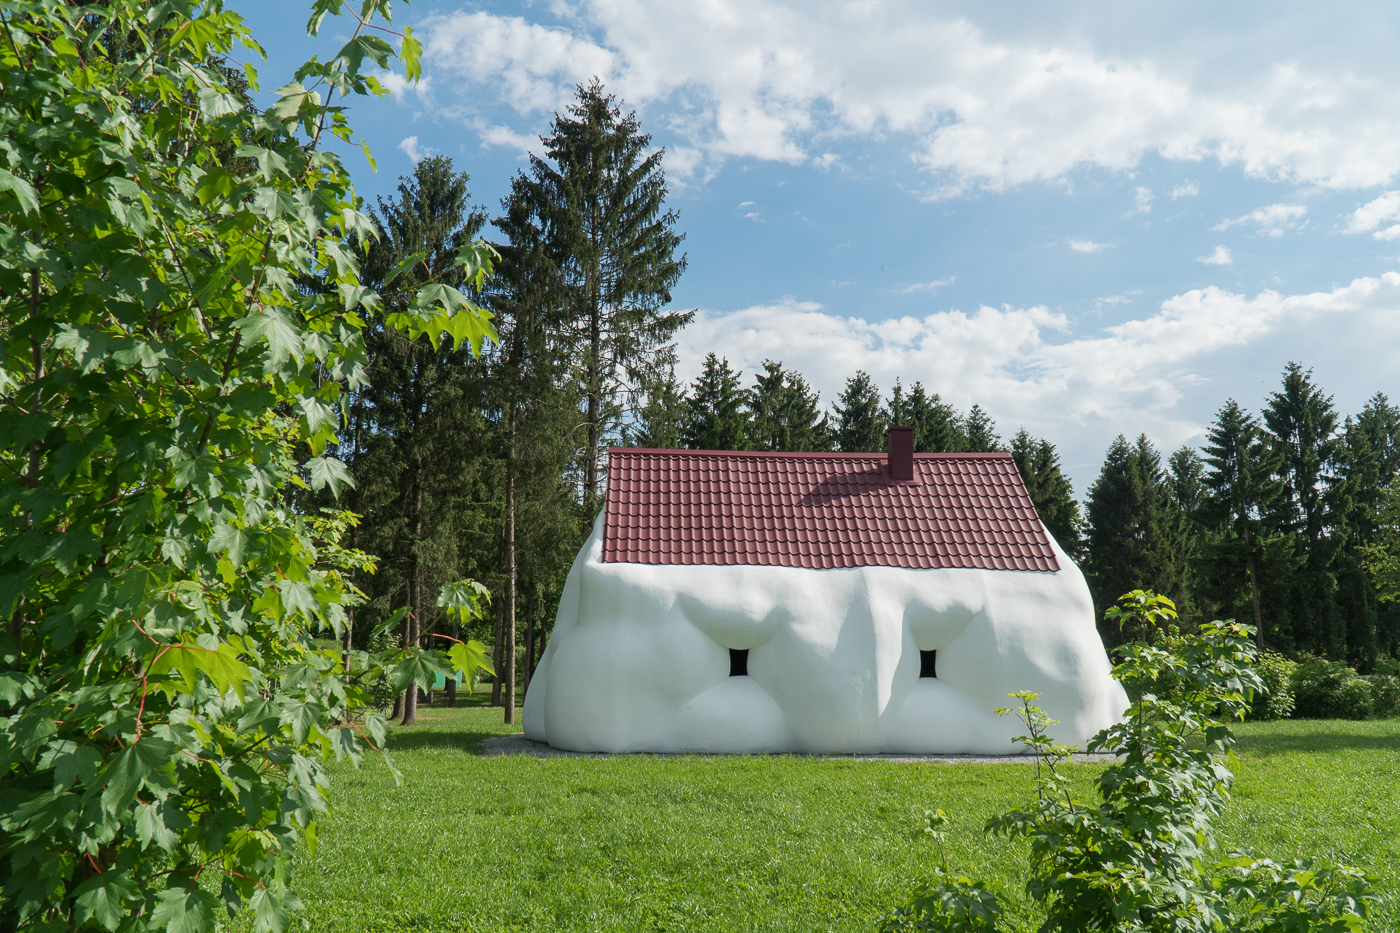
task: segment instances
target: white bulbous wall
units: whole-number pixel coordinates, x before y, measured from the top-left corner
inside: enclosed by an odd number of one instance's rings
[[[569,574],[552,637],[527,691],[523,716],[526,737],[565,750],[608,752],[777,752],[934,754],[943,753],[1008,754],[1024,750],[1012,738],[1025,732],[1019,719],[994,714],[1016,690],[1040,692],[1039,704],[1060,723],[1051,729],[1056,740],[1076,746],[1119,718],[1129,701],[1115,679],[1095,627],[1092,603],[1081,572],[1056,545],[1059,572],[871,567],[826,570],[765,566],[648,564],[602,561],[603,518],[601,514]],[[747,676],[730,677],[730,649],[748,649]],[[920,651],[937,651],[937,678],[920,677]]]

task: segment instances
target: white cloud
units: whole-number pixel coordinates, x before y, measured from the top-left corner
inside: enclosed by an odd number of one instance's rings
[[[1134,206],[1125,216],[1132,216],[1138,213],[1149,213],[1152,209],[1152,203],[1154,199],[1154,194],[1150,188],[1140,186],[1135,188]]]
[[[1197,181],[1193,180],[1188,180],[1177,185],[1172,189],[1171,198],[1175,200],[1185,197],[1193,197],[1199,195],[1199,186]]]
[[[1382,240],[1393,240],[1400,237],[1400,224],[1389,225],[1400,217],[1400,191],[1388,192],[1360,207],[1350,216],[1346,229],[1349,233],[1371,232],[1374,238]]]
[[[1090,240],[1069,240],[1068,244],[1071,249],[1077,252],[1086,253],[1096,253],[1101,251],[1106,248],[1106,244],[1100,243]]]
[[[1270,237],[1281,237],[1285,231],[1297,227],[1299,219],[1306,215],[1307,209],[1304,205],[1273,204],[1235,218],[1223,220],[1211,229],[1218,232],[1226,230],[1236,225],[1253,224],[1257,226],[1260,233]]]
[[[907,384],[917,379],[965,411],[974,401],[988,409],[1004,429],[1023,424],[1033,433],[1055,439],[1071,462],[1096,463],[1114,434],[1133,436],[1144,430],[1167,450],[1194,436],[1223,398],[1211,398],[1207,411],[1195,414],[1182,408],[1187,389],[1223,373],[1218,353],[1229,352],[1237,362],[1242,351],[1287,335],[1311,343],[1310,325],[1336,331],[1347,316],[1362,331],[1394,330],[1400,303],[1400,273],[1391,272],[1328,291],[1287,296],[1268,290],[1251,297],[1213,287],[1193,290],[1168,299],[1152,315],[1085,333],[1075,333],[1068,316],[1043,307],[981,307],[970,313],[957,310],[878,321],[829,313],[816,303],[789,299],[729,313],[703,311],[678,336],[678,374],[688,381],[700,372],[704,355],[711,350],[751,374],[769,357],[806,374],[828,405],[851,373],[864,368],[884,391],[899,377]],[[1271,376],[1293,355],[1264,363]]]
[[[402,103],[409,92],[415,93],[424,103],[432,103],[433,97],[431,76],[423,76],[416,82],[410,82],[406,76],[383,69],[375,69],[370,72],[391,94],[398,103]]]
[[[477,123],[476,127],[481,140],[482,147],[498,147],[514,149],[523,154],[534,152],[541,153],[543,148],[538,137],[518,133],[505,125],[488,125]]]
[[[520,112],[562,110],[572,95],[574,85],[594,77],[611,78],[616,68],[616,55],[586,37],[577,37],[565,30],[531,23],[518,16],[499,16],[482,12],[457,12],[445,17],[431,17],[424,26],[423,56],[435,66],[493,88],[501,98]]]
[[[1226,247],[1218,244],[1213,253],[1208,256],[1198,257],[1198,262],[1210,265],[1231,265],[1233,262],[1231,251]]]
[[[992,190],[1061,176],[1082,166],[1131,171],[1147,153],[1188,163],[1211,158],[1254,177],[1340,188],[1362,188],[1390,182],[1400,167],[1400,116],[1389,84],[1342,68],[1323,73],[1287,64],[1194,82],[1178,61],[1098,52],[1078,40],[992,39],[974,24],[928,5],[876,0],[853,4],[831,0],[714,0],[700,4],[673,0],[586,0],[547,7],[571,26],[541,25],[516,16],[461,11],[429,18],[423,28],[426,61],[478,99],[483,89],[533,121],[566,104],[575,83],[597,75],[632,106],[659,109],[678,136],[714,160],[737,157],[825,166],[831,139],[900,136],[917,163],[936,175],[932,198],[978,187]]]
[[[904,294],[911,294],[926,291],[934,291],[945,286],[952,284],[957,280],[955,275],[945,279],[935,280],[930,282],[913,284],[900,290]]]
[[[414,164],[416,164],[435,151],[430,147],[421,147],[419,141],[419,139],[417,135],[405,138],[398,144],[398,148],[406,154]]]
[[[1096,309],[1132,303],[1138,295],[1142,293],[1142,289],[1134,289],[1118,294],[1094,299]]]

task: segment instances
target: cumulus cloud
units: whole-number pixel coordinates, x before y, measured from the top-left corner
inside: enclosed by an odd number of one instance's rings
[[[420,146],[419,139],[416,135],[405,138],[398,144],[398,148],[406,154],[414,164],[416,164],[434,151],[432,148]]]
[[[1193,197],[1199,195],[1199,184],[1194,180],[1187,180],[1173,187],[1171,194],[1171,199],[1176,200],[1185,197]]]
[[[701,371],[704,355],[712,351],[752,374],[767,359],[779,360],[807,376],[829,404],[855,369],[865,369],[884,390],[897,379],[918,380],[964,410],[975,402],[988,409],[1002,426],[1021,425],[1074,451],[1073,455],[1093,463],[1114,434],[1146,431],[1161,444],[1174,446],[1202,430],[1200,420],[1181,408],[1185,388],[1212,377],[1219,364],[1212,356],[1315,324],[1335,329],[1338,317],[1355,316],[1366,329],[1393,320],[1400,305],[1400,273],[1391,272],[1327,291],[1287,296],[1268,290],[1251,297],[1213,287],[1189,291],[1166,300],[1153,314],[1086,333],[1075,333],[1068,316],[1041,306],[957,310],[878,321],[828,312],[818,304],[790,299],[728,313],[703,311],[679,334],[678,374],[689,381]]]
[[[500,147],[515,150],[523,154],[533,152],[537,154],[542,153],[544,148],[538,137],[519,133],[504,125],[487,125],[483,123],[475,123],[483,147]]]
[[[1393,240],[1400,237],[1400,224],[1394,224],[1390,222],[1400,219],[1400,190],[1386,193],[1362,206],[1350,215],[1346,229],[1349,233],[1358,233],[1371,232],[1374,238],[1382,240]]]
[[[1097,253],[1105,249],[1107,244],[1099,243],[1092,240],[1082,240],[1072,239],[1068,241],[1068,245],[1073,251],[1084,253]]]
[[[1307,209],[1304,205],[1273,204],[1234,218],[1223,220],[1211,229],[1218,232],[1226,230],[1237,225],[1252,224],[1264,235],[1275,238],[1280,237],[1288,230],[1299,226],[1298,221],[1307,214]]]
[[[1345,72],[1313,73],[1291,64],[1242,75],[1234,85],[1200,86],[1169,65],[1041,39],[994,40],[967,20],[950,16],[934,7],[889,0],[852,4],[829,0],[718,0],[700,4],[669,0],[584,0],[576,5],[560,2],[548,6],[566,25],[545,25],[517,16],[462,11],[432,17],[423,25],[425,60],[479,97],[483,90],[533,120],[566,104],[574,84],[596,74],[631,105],[661,109],[674,132],[711,159],[738,157],[827,166],[831,139],[900,135],[917,163],[940,178],[929,197],[946,196],[974,187],[992,190],[1060,176],[1084,166],[1130,171],[1148,153],[1179,161],[1217,160],[1255,177],[1341,188],[1363,188],[1389,182],[1400,166],[1400,116],[1386,84]]]
[[[1140,186],[1135,188],[1134,206],[1125,216],[1130,217],[1138,213],[1149,213],[1152,209],[1152,203],[1154,199],[1154,194],[1150,188]]]
[[[1208,256],[1198,257],[1198,262],[1210,265],[1231,265],[1233,262],[1231,251],[1226,247],[1218,244],[1213,253]]]
[[[388,90],[397,102],[402,103],[408,93],[413,93],[426,103],[431,103],[433,99],[431,76],[422,77],[416,82],[410,82],[406,76],[383,69],[375,69],[371,73],[384,88]]]

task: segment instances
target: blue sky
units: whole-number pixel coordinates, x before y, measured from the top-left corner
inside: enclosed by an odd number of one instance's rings
[[[362,195],[387,195],[422,153],[445,153],[472,176],[473,197],[492,211],[576,82],[599,75],[663,148],[689,261],[675,304],[701,312],[679,340],[681,374],[689,378],[710,349],[751,373],[768,357],[801,370],[829,402],[851,372],[864,367],[882,387],[919,380],[963,409],[980,402],[1007,437],[1021,426],[1056,443],[1082,497],[1114,435],[1146,432],[1166,452],[1200,436],[1227,396],[1257,410],[1288,360],[1300,360],[1345,413],[1357,411],[1376,390],[1400,396],[1394,375],[1400,333],[1400,119],[1400,5],[1271,3],[932,3],[733,0],[464,3],[395,4],[396,25],[411,24],[425,47],[425,80],[388,100],[355,102],[350,118],[378,157],[378,174],[348,151]],[[330,55],[349,31],[346,18],[328,23],[319,42],[306,39],[301,5],[250,0],[237,4],[270,54],[258,71],[270,91],[310,54]]]

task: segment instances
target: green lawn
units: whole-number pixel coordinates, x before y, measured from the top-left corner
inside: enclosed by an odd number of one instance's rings
[[[928,868],[933,853],[920,834],[923,810],[940,806],[955,819],[949,860],[989,882],[1023,921],[1031,918],[1023,890],[1023,848],[981,835],[985,817],[1018,804],[1031,792],[1031,766],[918,764],[793,758],[673,758],[547,759],[480,756],[481,739],[506,732],[499,709],[423,709],[421,726],[396,732],[390,747],[406,779],[397,789],[383,762],[334,769],[334,813],[321,823],[317,856],[299,859],[298,883],[311,929],[320,931],[615,930],[869,930]],[[1389,900],[1400,893],[1400,721],[1360,723],[1296,722],[1243,725],[1235,798],[1221,833],[1221,846],[1252,846],[1262,854],[1289,858],[1309,853],[1368,867]],[[1087,789],[1098,766],[1078,765],[1073,771]],[[1378,929],[1394,929],[1400,913],[1387,910]]]

